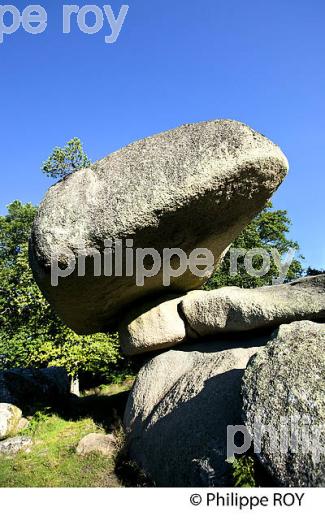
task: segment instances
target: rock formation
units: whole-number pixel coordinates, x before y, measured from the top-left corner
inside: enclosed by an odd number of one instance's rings
[[[170,287],[165,285],[161,266],[154,272],[149,254],[142,265],[152,274],[137,285],[133,256],[126,271],[105,273],[102,269],[94,273],[96,261],[101,265],[107,254],[106,241],[116,246],[110,253],[113,265],[119,259],[124,268],[129,254],[126,248],[117,251],[117,241],[133,240],[133,250],[154,249],[161,257],[167,248],[177,248],[189,257],[196,248],[209,248],[217,265],[236,237],[261,209],[282,181],[288,169],[287,161],[280,149],[266,138],[241,123],[230,121],[213,121],[188,125],[133,143],[84,170],[72,174],[52,187],[42,203],[34,224],[30,244],[30,261],[35,278],[46,297],[66,323],[78,333],[89,333],[119,329],[122,349],[128,355],[149,354],[154,357],[145,363],[130,394],[125,415],[128,453],[158,486],[216,486],[232,484],[232,466],[227,451],[227,428],[234,425],[244,428],[249,440],[257,440],[252,425],[258,415],[267,422],[292,412],[304,413],[308,426],[324,422],[324,325],[325,317],[325,275],[305,278],[289,284],[255,289],[223,288],[208,292],[199,289],[206,279],[187,268],[178,276],[172,277]],[[286,485],[324,485],[324,458],[316,462],[309,454],[273,453],[265,441],[258,457],[276,481]],[[51,263],[54,257],[61,276],[51,285]],[[78,276],[78,261],[81,252],[84,258],[84,276]],[[176,260],[170,257],[172,268],[178,268]],[[84,440],[92,451],[92,438]]]

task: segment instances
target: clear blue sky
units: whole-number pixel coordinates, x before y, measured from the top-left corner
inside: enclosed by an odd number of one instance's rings
[[[291,237],[299,241],[308,266],[325,267],[324,225],[325,159],[325,0],[124,0],[130,8],[118,40],[114,45],[104,44],[104,36],[110,33],[107,27],[94,36],[84,35],[73,23],[71,35],[62,35],[62,5],[71,3],[104,5],[110,3],[117,13],[122,2],[105,0],[64,2],[51,0],[40,2],[48,11],[48,29],[39,36],[26,34],[22,29],[5,39],[0,48],[0,122],[1,182],[0,213],[4,213],[6,204],[15,199],[39,203],[50,183],[40,172],[40,165],[55,145],[62,145],[74,135],[81,138],[91,159],[96,160],[134,140],[184,123],[219,118],[231,118],[243,121],[281,145],[289,159],[292,170],[274,198],[275,207],[288,210],[293,222]],[[21,10],[32,1],[10,0]]]

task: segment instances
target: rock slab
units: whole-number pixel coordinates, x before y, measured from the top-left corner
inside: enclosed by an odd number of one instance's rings
[[[306,277],[290,283],[251,289],[244,289],[236,287],[225,287],[220,289],[208,291],[193,291],[184,296],[164,301],[151,302],[151,308],[137,308],[131,313],[127,313],[120,324],[119,329],[121,348],[126,355],[135,355],[151,351],[156,351],[174,347],[192,338],[224,335],[228,333],[237,333],[277,327],[282,324],[300,320],[312,320],[325,321],[325,274],[311,277]]]
[[[266,286],[259,288],[246,289],[235,287],[226,287],[209,291],[194,291],[183,298],[180,307],[190,331],[194,332],[194,337],[233,332],[240,332],[273,327],[299,320],[325,320],[325,274],[312,277],[305,277],[290,283],[278,285]]]

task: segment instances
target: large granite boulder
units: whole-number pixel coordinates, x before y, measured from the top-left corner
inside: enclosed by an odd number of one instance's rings
[[[183,349],[169,351],[158,355],[141,368],[129,397],[124,419],[127,435],[127,445],[130,458],[138,464],[157,486],[219,486],[232,485],[232,468],[227,458],[227,425],[242,425],[241,412],[241,382],[247,362],[253,354],[267,342],[266,337],[248,341],[212,341],[193,345]]]
[[[113,265],[119,254],[125,267],[127,239],[133,239],[133,251],[151,247],[162,257],[165,248],[179,248],[189,257],[195,248],[207,248],[213,253],[215,265],[234,239],[261,209],[282,181],[287,172],[288,163],[280,149],[265,137],[240,122],[222,120],[190,124],[134,143],[112,154],[88,168],[72,174],[51,187],[41,205],[34,223],[30,244],[30,262],[36,280],[48,300],[66,323],[80,334],[113,329],[126,308],[141,298],[153,296],[163,291],[182,292],[200,287],[210,273],[205,272],[205,278],[187,268],[183,274],[173,277],[169,287],[163,287],[163,268],[144,280],[143,287],[136,283],[136,275],[126,276],[124,268],[121,275],[104,276],[103,267],[98,276],[94,276],[95,257],[99,250],[103,261],[106,242],[110,240],[117,246],[112,255]],[[58,265],[67,275],[57,280],[57,286],[51,285],[51,259],[57,257]],[[74,264],[81,249],[85,258],[85,276],[80,277]],[[152,257],[146,256],[144,265],[149,271],[152,267]],[[171,266],[175,269],[179,266],[177,255],[171,259]],[[117,245],[117,238],[123,241]]]
[[[22,411],[17,407],[11,404],[7,403],[0,403],[0,440],[6,439],[8,437],[16,434],[20,430],[19,425],[22,418]]]
[[[48,405],[60,401],[68,396],[69,392],[69,379],[66,370],[60,367],[50,367],[42,369],[13,369],[0,371],[0,403],[10,403],[27,410],[34,405],[39,404]]]
[[[284,486],[303,487],[325,486],[325,325],[306,321],[302,321],[281,326],[265,349],[259,351],[250,362],[243,380],[244,421],[254,441],[256,455],[277,482]]]
[[[121,347],[125,354],[132,355],[174,347],[188,339],[231,333],[238,333],[260,329],[275,328],[284,323],[301,320],[314,320],[325,321],[325,275],[316,276],[303,278],[291,283],[251,289],[243,289],[236,287],[227,287],[210,291],[193,291],[182,297],[151,302],[151,308],[136,307],[131,313],[126,313],[119,326]]]

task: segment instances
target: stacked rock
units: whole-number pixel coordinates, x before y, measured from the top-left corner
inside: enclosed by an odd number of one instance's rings
[[[30,261],[34,276],[45,296],[65,322],[78,333],[119,330],[122,351],[131,356],[150,353],[153,358],[140,369],[124,415],[129,453],[158,486],[216,486],[232,484],[231,448],[235,446],[235,426],[242,428],[244,420],[247,445],[259,438],[255,422],[269,427],[271,418],[281,421],[283,414],[301,412],[304,421],[316,429],[324,417],[324,325],[325,313],[325,276],[310,277],[287,284],[255,289],[223,288],[212,291],[198,290],[211,274],[211,269],[203,273],[193,272],[190,261],[182,270],[179,263],[182,258],[191,258],[193,251],[207,249],[213,257],[212,268],[219,263],[235,238],[263,207],[283,180],[289,165],[280,149],[265,137],[239,122],[221,120],[184,126],[134,143],[83,170],[72,174],[52,187],[42,203],[35,221],[30,242]],[[260,445],[259,459],[278,483],[293,485],[324,485],[324,457],[320,452],[294,457],[279,454],[266,440]],[[161,258],[169,250],[183,251],[177,259],[171,256],[169,266],[175,274],[166,287],[163,262],[157,265],[155,253]],[[130,256],[131,242],[134,250],[142,253],[142,268],[148,276],[139,279],[137,256]],[[316,383],[309,386],[313,374],[322,382],[316,391]],[[273,421],[276,433],[280,425]],[[105,263],[110,255],[109,270]]]

